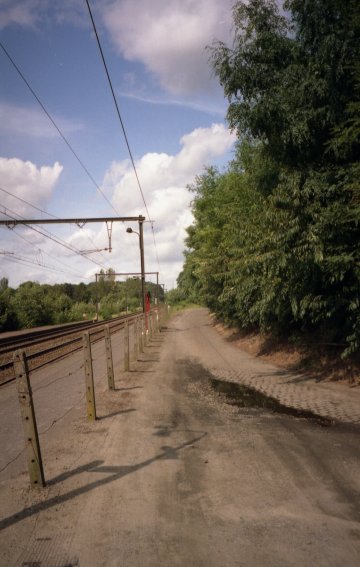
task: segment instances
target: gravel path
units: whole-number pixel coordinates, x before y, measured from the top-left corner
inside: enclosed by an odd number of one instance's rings
[[[286,384],[286,377],[276,369],[246,355],[222,339],[213,328],[205,310],[192,310],[176,315],[152,341],[126,374],[122,369],[121,344],[114,341],[116,391],[106,390],[104,351],[99,343],[94,353],[98,420],[86,422],[83,394],[83,369],[78,358],[74,358],[70,381],[68,366],[54,367],[52,378],[41,373],[33,378],[37,394],[36,408],[41,424],[40,442],[45,466],[46,488],[38,491],[29,488],[24,454],[9,462],[0,475],[1,518],[0,523],[0,566],[76,567],[219,567],[302,567],[309,564],[318,567],[357,567],[360,562],[360,466],[359,425],[349,423],[323,423],[319,420],[280,414],[262,407],[240,407],[214,387],[228,377],[238,382],[259,380],[259,387],[268,387],[274,377],[284,389],[305,392],[313,386],[299,382]],[[0,400],[0,417],[7,406],[10,420],[13,398],[8,388],[8,395]],[[9,439],[17,427],[15,415],[7,434]],[[71,382],[75,385],[72,396],[68,393]],[[333,388],[322,390],[333,396]],[[10,440],[4,452],[11,452]]]

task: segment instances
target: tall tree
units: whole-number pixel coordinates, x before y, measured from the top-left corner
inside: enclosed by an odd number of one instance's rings
[[[252,324],[287,332],[292,329],[317,329],[349,344],[348,352],[360,347],[359,292],[359,255],[360,227],[358,166],[359,144],[359,82],[358,63],[360,55],[358,2],[354,0],[286,0],[287,15],[280,15],[274,0],[250,0],[236,3],[233,10],[235,30],[233,47],[218,42],[211,47],[212,65],[229,101],[228,120],[231,128],[237,131],[241,149],[226,175],[196,180],[197,197],[194,202],[195,226],[189,230],[188,251],[182,281],[189,268],[206,302],[222,314],[226,313],[244,325]]]

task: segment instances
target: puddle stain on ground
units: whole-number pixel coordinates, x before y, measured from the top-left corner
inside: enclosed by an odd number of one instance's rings
[[[176,362],[186,376],[193,382],[207,383],[213,391],[224,397],[227,404],[240,408],[251,408],[263,410],[269,410],[274,413],[289,415],[294,417],[307,419],[323,427],[334,425],[334,421],[330,419],[320,416],[310,411],[298,409],[284,405],[274,398],[267,396],[259,391],[239,383],[232,382],[218,378],[210,371],[197,362],[187,359],[183,359]]]
[[[210,386],[218,393],[226,396],[228,404],[243,408],[248,408],[267,409],[277,413],[289,415],[300,418],[310,419],[323,426],[329,426],[335,423],[331,420],[317,415],[312,412],[285,406],[275,399],[267,396],[258,391],[241,384],[220,380],[213,377],[209,378]]]

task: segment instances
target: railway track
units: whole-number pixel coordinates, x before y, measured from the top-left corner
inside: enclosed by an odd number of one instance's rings
[[[25,348],[33,344],[37,344],[45,339],[53,337],[60,337],[65,334],[71,332],[75,332],[78,330],[85,330],[97,324],[86,321],[70,324],[33,330],[28,332],[22,332],[18,334],[14,334],[10,336],[0,337],[0,356],[1,356],[18,348]]]
[[[0,386],[16,379],[13,372],[13,355],[16,350],[21,349],[25,351],[30,371],[33,371],[45,365],[65,357],[81,349],[82,347],[82,336],[85,331],[89,331],[91,343],[93,343],[104,338],[104,327],[109,325],[110,333],[113,334],[123,328],[126,319],[131,322],[141,315],[134,314],[132,315],[124,315],[110,320],[98,322],[82,322],[69,325],[65,325],[54,328],[42,329],[0,339]]]

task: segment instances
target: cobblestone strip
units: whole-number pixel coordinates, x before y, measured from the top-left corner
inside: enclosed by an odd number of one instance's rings
[[[79,562],[77,558],[70,555],[68,552],[72,539],[72,534],[64,535],[57,535],[52,533],[48,533],[43,537],[40,536],[35,538],[27,549],[23,552],[16,565],[20,567],[79,567]]]
[[[358,399],[350,400],[346,396],[341,397],[341,392],[332,392],[320,387],[322,386],[297,383],[292,382],[290,375],[286,376],[286,381],[284,381],[284,376],[272,375],[268,373],[264,375],[253,373],[254,374],[237,371],[230,371],[226,369],[213,367],[208,369],[212,374],[220,379],[240,384],[250,388],[266,396],[276,400],[285,407],[308,411],[318,416],[346,423],[360,424],[360,405]]]

